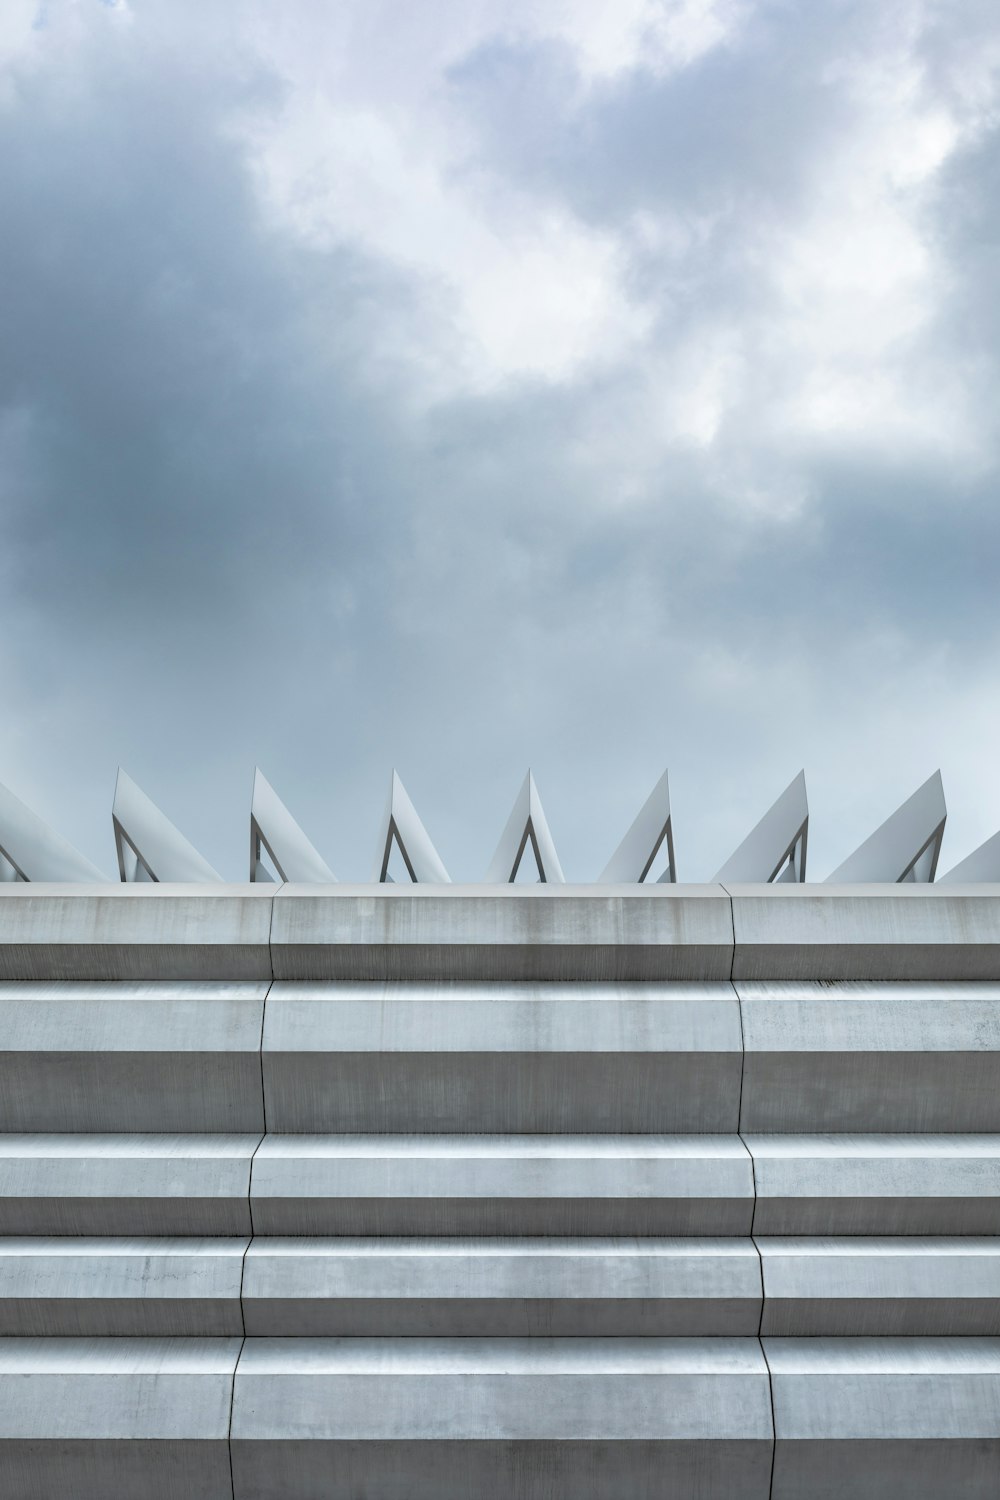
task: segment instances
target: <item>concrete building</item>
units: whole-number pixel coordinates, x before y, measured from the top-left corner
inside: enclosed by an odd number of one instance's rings
[[[538,883],[452,884],[398,778],[394,778],[372,885],[339,884],[262,777],[251,817],[251,883],[185,878],[205,861],[132,783],[120,782],[114,825],[124,879],[115,885],[0,795],[0,847],[12,870],[0,895],[0,1496],[136,1497],[595,1500],[995,1497],[1000,1487],[1000,888],[986,852],[975,881],[934,882],[944,798],[923,787],[911,814],[860,849],[868,884],[805,884],[804,784],[794,783],[736,851],[734,866],[760,883],[678,884],[665,777],[611,859],[612,881],[566,884],[533,779],[522,788],[493,865],[495,881],[534,859]],[[411,883],[387,879],[394,844]]]

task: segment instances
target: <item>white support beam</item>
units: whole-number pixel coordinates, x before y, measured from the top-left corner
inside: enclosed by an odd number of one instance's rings
[[[665,769],[599,878],[599,883],[644,883],[662,845],[666,844],[667,867],[659,879],[659,883],[676,883],[676,870],[669,793],[668,773]]]
[[[937,883],[977,883],[1000,882],[1000,831],[979,846],[968,856],[944,875],[938,878]]]
[[[112,815],[121,882],[219,882],[222,878],[127,774],[119,767],[116,783]]]
[[[801,882],[805,879],[809,813],[804,771],[800,772],[755,826],[714,877],[716,883]]]
[[[373,879],[381,884],[391,880],[389,865],[394,841],[413,883],[450,884],[450,878],[395,769],[391,773],[390,791],[383,820],[379,844],[379,854]]]
[[[0,784],[0,882],[58,882],[89,883],[106,882],[106,876],[4,786]]]
[[[281,880],[288,882],[335,884],[337,879],[287,809],[259,768],[255,767],[252,791],[250,825],[251,844],[250,857],[250,882],[267,881],[273,879],[262,859],[262,849],[266,852]]]
[[[529,768],[485,878],[487,884],[514,883],[524,853],[530,843],[541,883],[563,884],[564,876],[532,773]]]
[[[940,771],[936,772],[905,802],[827,878],[827,883],[850,884],[893,882],[929,883],[934,880],[947,813]]]

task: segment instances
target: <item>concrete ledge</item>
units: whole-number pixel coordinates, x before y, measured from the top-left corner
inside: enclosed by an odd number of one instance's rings
[[[737,982],[745,1045],[740,1127],[745,1131],[772,1132],[837,1131],[1000,1132],[1000,984],[987,982],[947,983],[756,983]]]
[[[249,1207],[250,1161],[259,1136],[61,1135],[0,1135],[0,1235],[235,1236],[251,1234]]]
[[[663,1496],[767,1500],[773,1440],[767,1374],[757,1340],[564,1340],[247,1340],[236,1374],[232,1432],[234,1491],[239,1500],[372,1493],[384,1500],[466,1500],[469,1496],[593,1500],[659,1500]]]
[[[267,983],[183,982],[148,983],[0,982],[0,1131],[263,1132],[264,1122],[259,1051]]]
[[[732,899],[735,949],[732,976],[736,980],[1000,980],[1000,885],[985,884],[965,886],[891,885],[827,886],[782,884],[777,886],[737,885],[727,887]]]
[[[422,1136],[266,1136],[253,1161],[251,1192],[254,1233],[269,1235],[683,1235],[731,1236],[749,1234],[754,1204],[751,1159],[737,1136]]]
[[[243,1310],[248,1335],[276,1337],[341,1336],[732,1336],[755,1337],[759,1328],[761,1304],[760,1260],[749,1239],[608,1240],[604,1239],[256,1239],[246,1258],[243,1283]]]
[[[784,1337],[947,1336],[1000,1335],[1000,1238],[963,1238],[843,1238],[839,1239],[759,1238],[756,1242],[762,1261],[765,1298],[761,1333]]]
[[[757,1197],[754,1215],[754,1235],[977,1235],[1000,1234],[1000,1135],[867,1135],[782,1136],[750,1135],[743,1138],[753,1157]]]
[[[244,1331],[240,1303],[242,1263],[248,1239],[180,1239],[120,1240],[104,1238],[4,1238],[0,1240],[0,1334],[21,1336],[242,1337]]]
[[[0,980],[270,980],[269,936],[273,890],[261,885],[50,885],[5,883],[0,886]]]
[[[103,1500],[110,1495],[217,1500],[232,1496],[228,1440],[233,1376],[241,1340],[48,1339],[0,1339],[0,1491],[7,1500],[37,1500],[37,1496],[66,1495],[76,1500]]]
[[[274,983],[268,996],[263,1037],[263,1069],[268,1127],[275,1132],[661,1133],[682,1132],[736,1133],[738,1126],[742,1048],[738,1002],[730,984],[582,984]]]
[[[730,977],[733,941],[730,901],[720,886],[419,886],[313,886],[289,884],[275,892],[271,944],[275,979],[336,980],[576,980],[609,982],[659,979],[722,980]]]
[[[962,1496],[962,1500],[994,1500],[1000,1468],[1000,1339],[949,1339],[763,1340],[772,1380],[775,1434],[773,1500],[843,1500],[884,1500],[888,1497],[928,1500]]]

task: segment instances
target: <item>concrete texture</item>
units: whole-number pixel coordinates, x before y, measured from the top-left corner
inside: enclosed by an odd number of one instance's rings
[[[242,1337],[244,1331],[240,1300],[243,1258],[250,1240],[226,1238],[121,1240],[105,1238],[7,1238],[0,1239],[0,1334],[21,1336]]]
[[[0,889],[0,980],[269,980],[272,976],[269,946],[271,894],[266,887],[254,885],[39,885],[4,883]]]
[[[742,1045],[738,1002],[730,984],[489,984],[366,983],[274,983],[268,996],[263,1038],[263,1070],[268,1128],[274,1132],[608,1132],[612,1133],[737,1132]]]
[[[990,932],[1000,887],[798,891],[788,886],[736,895],[744,959],[768,954],[772,972],[732,982],[731,899],[719,888],[321,889],[67,888],[32,886],[0,900],[0,1127],[0,1313],[0,1413],[0,1495],[213,1495],[242,1496],[517,1496],[521,1499],[769,1495],[771,1391],[756,1331],[763,1326],[779,1423],[776,1496],[995,1495],[998,1462],[996,1341],[1000,1303],[1000,1152],[997,996]],[[239,1335],[250,1332],[237,1383],[232,1453],[226,1440]]]
[[[696,1235],[729,1236],[749,1233],[754,1204],[750,1157],[736,1137],[422,1136],[402,1137],[266,1136],[253,1162],[251,1193],[254,1233],[269,1235]]]
[[[772,1500],[842,1500],[847,1495],[853,1500],[939,1500],[953,1496],[968,1500],[995,1500],[1000,1472],[1000,1339],[953,1339],[763,1340],[771,1375],[774,1408],[775,1448]]]
[[[836,1239],[758,1238],[765,1294],[761,1332],[765,1335],[789,1337],[942,1336],[1000,1335],[1000,1239],[993,1237],[960,1237],[842,1238]]]
[[[0,983],[0,1129],[8,1131],[263,1132],[264,1122],[259,1051],[267,983]]]
[[[765,1136],[751,1134],[743,1138],[753,1157],[757,1197],[754,1215],[754,1235],[861,1235],[1000,1234],[1000,1136],[886,1135]]]
[[[745,1049],[741,1105],[741,1129],[752,1132],[846,1131],[1000,1132],[1000,983],[755,983],[740,981],[736,985],[740,998]]]
[[[266,1496],[310,1497],[370,1493],[384,1500],[467,1500],[467,1496],[575,1497],[713,1497],[767,1499],[772,1447],[768,1377],[757,1340],[577,1340],[404,1339],[400,1340],[247,1340],[238,1368],[233,1405],[232,1446],[235,1494],[242,1500]]]
[[[1000,979],[1000,886],[867,885],[843,886],[781,884],[777,886],[737,885],[726,887],[732,898],[735,949],[732,972],[733,980],[967,980]]]
[[[249,1206],[250,1161],[259,1136],[81,1135],[0,1135],[0,1235],[237,1236],[251,1233]]]
[[[232,1500],[228,1437],[233,1376],[241,1340],[49,1339],[0,1339],[0,1491],[6,1500],[38,1500],[39,1496],[65,1495],[77,1500],[106,1500],[107,1496],[197,1500]]]
[[[703,1335],[756,1336],[760,1324],[761,1284],[759,1258],[749,1239],[606,1240],[602,1239],[363,1239],[257,1238],[247,1255],[243,1281],[243,1308],[247,1334],[276,1337],[345,1336],[658,1336]]]
[[[493,886],[337,886],[285,885],[275,893],[271,941],[273,971],[275,979],[550,980],[618,981],[680,979],[707,981],[729,979],[733,944],[730,902],[720,886]]]

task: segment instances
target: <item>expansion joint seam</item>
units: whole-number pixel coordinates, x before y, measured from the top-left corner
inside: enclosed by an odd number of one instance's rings
[[[777,1437],[776,1432],[776,1419],[774,1397],[773,1378],[766,1352],[761,1335],[758,1334],[758,1341],[768,1376],[769,1393],[772,1427],[772,1442],[771,1469],[769,1483],[769,1500],[773,1500],[773,1491],[775,1470]],[[762,1305],[762,1318],[763,1316],[763,1303]]]
[[[245,1331],[236,1360],[234,1364],[231,1385],[230,1406],[227,1439],[232,1497],[235,1500],[235,1483],[232,1450],[232,1431],[235,1397],[235,1381],[246,1340]],[[242,1316],[242,1281],[241,1283],[241,1318]]]
[[[722,885],[729,900],[731,925],[733,940],[731,955],[729,982],[736,999],[740,1026],[741,1042],[739,1096],[738,1103],[738,1131],[742,1130],[742,1101],[744,1081],[746,1049],[741,997],[735,982],[735,913],[733,895]]]
[[[269,904],[268,956],[270,971],[270,978],[273,983],[274,977],[273,952],[273,925],[275,893],[270,896]]]

